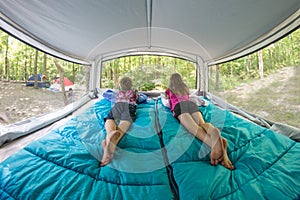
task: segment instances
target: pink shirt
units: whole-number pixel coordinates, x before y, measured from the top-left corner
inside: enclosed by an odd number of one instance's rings
[[[169,96],[169,98],[171,109],[173,112],[175,105],[176,107],[176,104],[180,102],[189,100],[189,94],[186,94],[182,96],[176,95],[172,93],[170,89],[168,89],[164,92]]]
[[[123,90],[125,91],[120,91],[117,93],[116,102],[124,102],[131,103],[135,104],[137,99],[136,91],[132,90],[125,90],[127,91]]]

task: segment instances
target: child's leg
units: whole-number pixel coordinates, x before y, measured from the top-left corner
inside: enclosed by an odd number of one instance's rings
[[[111,133],[112,131],[117,130],[117,127],[116,122],[112,119],[107,119],[105,123],[105,128],[107,133]]]
[[[102,159],[101,160],[101,164],[99,165],[103,166],[107,165],[112,159],[113,158],[115,149],[121,135],[119,130],[115,130],[113,131],[106,134],[108,134],[105,140],[102,141],[103,153]]]
[[[117,145],[126,132],[130,127],[131,123],[129,121],[121,120],[118,126],[119,127],[114,127],[112,123],[107,124],[106,131],[107,129],[107,135],[106,139],[102,141],[102,144],[104,152],[101,162],[101,166],[103,166],[109,163],[112,159],[114,155],[115,150]],[[117,130],[113,128],[117,128],[119,130]]]
[[[203,126],[205,123],[205,122],[202,115],[200,111],[196,112],[195,112],[191,114],[192,117],[196,123],[200,126],[204,128]]]
[[[210,135],[211,139],[211,164],[213,165],[217,165],[221,161],[222,165],[229,169],[234,169],[234,167],[228,157],[227,152],[227,144],[228,144],[226,139],[221,137],[220,131],[210,123],[205,123],[205,122],[201,113],[200,112],[196,112],[191,114],[196,123],[204,129],[206,133]],[[222,152],[222,154],[219,153]]]
[[[120,130],[123,134],[123,135],[127,132],[131,125],[131,122],[126,120],[121,120],[118,126],[118,130]]]
[[[108,145],[113,141],[115,141],[118,137],[119,133],[115,131],[117,131],[117,127],[116,122],[112,119],[107,119],[105,123],[106,134],[106,138],[101,142],[103,149],[103,155],[101,161],[101,166],[103,166],[109,163],[113,156],[113,153],[111,153],[111,146]]]
[[[211,148],[210,161],[212,165],[217,165],[221,160],[223,156],[223,150],[222,146],[223,146],[220,136],[219,136],[217,131],[214,129],[209,130],[208,132],[200,126],[195,122],[193,117],[188,113],[182,113],[182,114],[178,116],[178,118],[180,122],[188,131],[194,135],[200,140],[207,144]]]
[[[192,134],[200,140],[207,144],[207,145],[211,147],[212,145],[212,143],[210,135],[208,135],[204,129],[197,124],[189,113],[183,113],[179,115],[178,118],[181,124]]]

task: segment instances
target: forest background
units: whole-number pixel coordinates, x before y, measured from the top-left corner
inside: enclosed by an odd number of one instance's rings
[[[220,95],[228,94],[226,100],[230,103],[240,106],[251,112],[255,109],[250,106],[258,102],[247,103],[245,99],[241,102],[237,101],[236,94],[232,96],[229,92],[240,86],[259,80],[263,80],[278,71],[284,68],[293,66],[299,68],[300,60],[300,30],[298,29],[280,40],[270,45],[259,51],[239,59],[233,61],[210,67],[209,72],[210,79],[209,86],[210,92]],[[161,90],[167,88],[169,76],[172,72],[176,71],[182,74],[185,80],[191,88],[195,88],[196,84],[196,73],[195,64],[186,60],[170,57],[145,55],[139,56],[123,57],[105,62],[102,71],[101,88],[116,88],[119,77],[126,75],[134,77],[134,84],[139,91]],[[0,31],[1,44],[0,47],[0,81],[7,83],[19,83],[24,85],[30,76],[36,74],[42,74],[46,76],[50,82],[57,78],[60,74],[59,69],[52,56],[39,51],[17,40],[4,32]],[[58,65],[62,67],[63,75],[68,78],[76,84],[87,86],[88,75],[87,70],[89,67],[61,60],[57,60]],[[11,111],[20,109],[17,102],[12,110],[13,105],[4,105],[4,97],[0,97],[2,103],[0,112],[7,115],[12,123],[27,117],[27,113],[33,112],[30,107],[23,113],[21,118],[13,115]],[[35,97],[46,95],[55,96],[56,102],[48,109],[34,113],[39,114],[51,111],[68,103],[58,96],[62,94],[47,93],[44,89],[36,87],[37,91],[43,94],[34,93]],[[290,114],[286,114],[287,119],[282,119],[282,115],[271,119],[273,120],[287,122],[294,126],[299,127],[299,115],[300,111],[298,107]],[[292,104],[299,105],[299,91],[292,91],[294,95]],[[293,73],[297,72],[294,80],[296,84],[299,79],[299,70],[294,70]],[[3,87],[2,90],[7,90],[8,87]],[[266,105],[261,109],[268,109]],[[19,97],[24,100],[28,97]],[[284,89],[289,92],[289,87]],[[36,110],[40,107],[36,105]]]

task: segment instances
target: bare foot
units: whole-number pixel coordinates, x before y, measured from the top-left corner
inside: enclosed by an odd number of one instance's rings
[[[232,164],[227,154],[227,149],[228,143],[226,139],[221,137],[219,130],[215,128],[214,128],[210,130],[212,144],[211,151],[211,156],[210,154],[211,160],[211,164],[215,166],[219,164],[220,163],[226,168],[231,169],[229,170],[234,170],[235,168]]]
[[[235,168],[231,162],[227,154],[227,149],[228,143],[226,139],[220,137],[216,144],[214,146],[211,151],[211,164],[215,166],[220,163],[226,168],[232,170],[236,169]]]
[[[223,166],[231,170],[234,170],[235,168],[229,158],[227,154],[227,149],[228,143],[226,139],[224,138],[222,138],[223,148],[223,161],[221,163]]]
[[[212,149],[211,147],[211,152],[210,156],[211,160],[211,164],[215,166],[219,164],[219,163],[223,161],[223,150],[222,146],[223,146],[221,142],[217,142],[217,145],[216,143]]]
[[[210,132],[212,144],[211,145],[211,152],[210,156],[211,160],[211,164],[215,166],[219,164],[223,159],[223,145],[219,131],[215,128],[213,128]]]
[[[110,154],[109,155],[107,149],[106,151],[107,146],[106,148],[107,144],[106,146],[106,140],[103,140],[101,143],[103,150],[103,154],[100,164],[100,166],[104,166],[107,165],[112,158]]]
[[[120,132],[118,130],[114,130],[116,131],[111,132],[109,138],[102,141],[102,146],[104,151],[103,156],[101,160],[100,166],[104,166],[108,164],[112,159],[114,155],[115,150],[118,140],[120,136]]]

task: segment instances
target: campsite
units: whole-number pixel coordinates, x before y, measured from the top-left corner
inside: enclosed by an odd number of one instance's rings
[[[0,120],[0,125],[5,125],[18,122],[29,118],[34,116],[43,114],[54,111],[64,106],[63,98],[62,94],[57,92],[53,92],[44,88],[39,89],[35,89],[32,87],[26,87],[26,83],[12,82],[8,82],[0,81],[0,89],[1,109],[0,111],[1,115],[6,120]]]
[[[238,106],[242,106],[253,98],[253,95],[257,94],[259,90],[268,90],[268,87],[272,84],[280,82],[281,86],[288,85],[289,90],[286,90],[286,87],[279,87],[275,93],[262,92],[259,98],[264,99],[269,99],[271,100],[276,99],[278,100],[269,106],[277,105],[279,109],[265,109],[260,115],[269,119],[269,120],[280,121],[283,123],[289,123],[294,126],[300,128],[300,109],[299,105],[300,99],[300,87],[299,89],[300,81],[299,75],[300,66],[293,67],[286,67],[263,79],[254,81],[249,84],[243,84],[231,90],[223,91],[222,93],[230,103]],[[54,111],[64,106],[62,94],[57,92],[52,92],[46,89],[41,89],[37,90],[30,87],[26,87],[24,83],[4,82],[0,80],[0,90],[1,108],[0,113],[7,115],[8,119],[7,122],[0,120],[0,125],[10,124],[9,123],[21,121],[30,117]],[[281,112],[276,112],[276,110],[284,110],[289,109],[293,112],[295,112],[295,116],[291,118],[287,115],[282,116]],[[245,107],[248,111],[253,112],[257,111],[256,106],[258,105],[248,104],[249,108]],[[294,96],[295,93],[299,94],[296,102],[292,101],[290,97]],[[271,96],[277,94],[281,94],[282,98],[280,99]],[[291,82],[290,80],[292,75],[296,76]]]
[[[44,0],[34,1],[12,0],[0,2],[1,45],[0,50],[0,199],[11,200],[77,199],[81,200],[110,199],[118,200],[147,199],[151,200],[230,199],[250,200],[255,199],[294,200],[300,198],[300,129],[299,125],[300,19],[300,0],[228,1],[125,0],[113,1],[90,0],[80,1],[61,0],[55,3]]]
[[[37,81],[38,87],[43,88],[48,88],[50,87],[50,83],[47,78],[43,75],[41,74],[37,74],[37,78],[35,78],[35,75],[30,76],[28,80],[26,82],[26,86],[34,86],[34,82]]]

